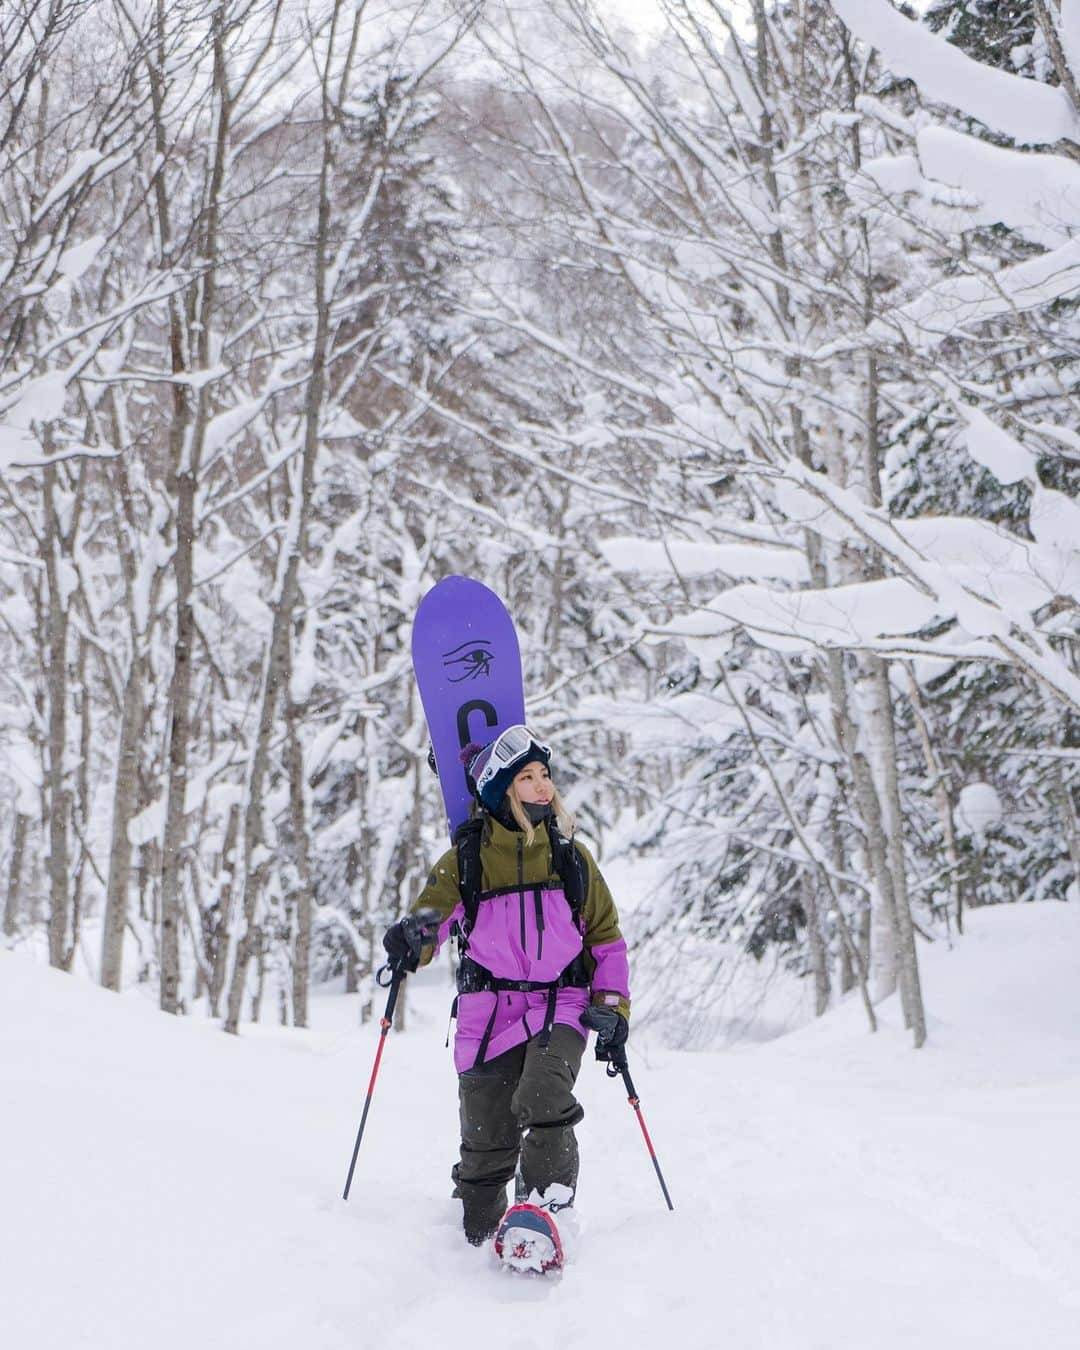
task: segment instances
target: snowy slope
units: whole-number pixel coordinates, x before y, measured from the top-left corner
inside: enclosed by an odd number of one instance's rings
[[[354,999],[317,999],[318,1029],[309,1033],[247,1029],[238,1041],[196,1021],[179,1022],[11,954],[0,954],[0,1214],[1,1343],[16,1350],[243,1350],[508,1346],[784,1350],[1069,1349],[1080,1345],[1080,1163],[1080,907],[1043,905],[976,913],[959,948],[924,953],[932,1044],[915,1054],[894,1025],[871,1038],[855,1005],[782,1040],[709,1055],[636,1047],[634,1075],[678,1210],[667,1214],[626,1099],[590,1059],[583,1074],[582,1178],[576,1260],[559,1282],[505,1277],[459,1239],[447,1182],[455,1134],[454,1077],[442,1042],[448,998],[445,971],[428,972],[410,994],[410,1032],[391,1038],[350,1204],[338,1198],[376,1044],[374,1030],[356,1028]]]

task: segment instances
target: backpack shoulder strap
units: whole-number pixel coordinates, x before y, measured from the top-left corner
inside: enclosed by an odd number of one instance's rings
[[[464,911],[463,933],[467,936],[475,924],[479,907],[482,877],[481,845],[484,820],[482,816],[464,822],[455,832],[453,838],[457,853],[459,890]],[[547,822],[554,868],[560,879],[564,893],[575,922],[579,926],[588,890],[588,867],[584,856],[573,841],[563,836],[552,820]]]
[[[457,852],[459,888],[465,919],[463,930],[466,936],[476,922],[481,890],[482,867],[480,855],[484,821],[482,816],[467,821],[458,827],[453,837]]]
[[[588,867],[584,856],[572,839],[562,835],[554,821],[549,818],[547,825],[551,845],[553,865],[562,882],[564,894],[571,910],[575,922],[579,927],[588,887]]]

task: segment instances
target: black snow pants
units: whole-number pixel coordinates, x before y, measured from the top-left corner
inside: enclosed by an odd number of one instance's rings
[[[459,1075],[461,1138],[460,1161],[453,1167],[454,1195],[463,1200],[465,1233],[469,1241],[479,1245],[494,1233],[507,1205],[506,1185],[514,1178],[519,1160],[526,1195],[534,1189],[542,1193],[554,1182],[576,1190],[579,1159],[574,1127],[585,1114],[572,1093],[586,1044],[583,1035],[567,1025],[556,1024],[547,1048],[540,1047],[537,1036],[497,1057]]]

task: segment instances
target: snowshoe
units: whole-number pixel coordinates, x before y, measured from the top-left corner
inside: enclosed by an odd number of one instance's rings
[[[541,1274],[561,1269],[563,1264],[563,1250],[557,1227],[549,1213],[533,1204],[521,1203],[512,1206],[503,1217],[495,1237],[495,1252],[504,1267],[517,1271],[529,1271]]]

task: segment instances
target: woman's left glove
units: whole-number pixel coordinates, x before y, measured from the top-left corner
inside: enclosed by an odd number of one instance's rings
[[[602,1060],[619,1059],[627,1040],[629,1028],[627,1019],[615,1008],[599,1005],[589,1005],[582,1013],[579,1020],[583,1025],[597,1033],[596,1057]]]
[[[390,964],[403,969],[408,972],[415,972],[419,967],[423,943],[428,936],[426,927],[416,915],[407,915],[390,926],[383,935],[383,945],[388,955]]]

